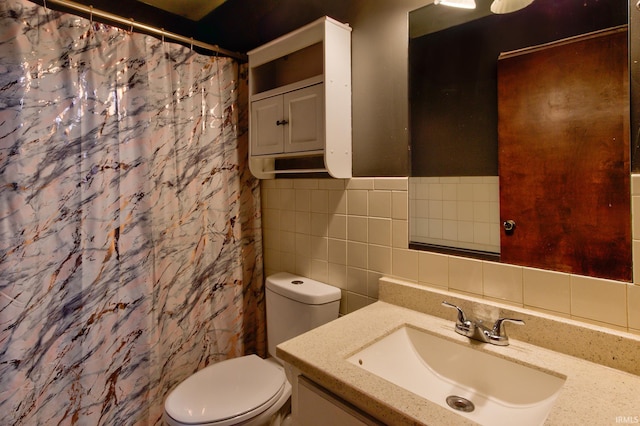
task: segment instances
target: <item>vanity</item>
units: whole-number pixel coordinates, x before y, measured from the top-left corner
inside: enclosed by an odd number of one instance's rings
[[[421,424],[444,425],[478,424],[546,424],[550,425],[638,423],[640,419],[640,400],[635,391],[640,385],[640,336],[614,331],[524,309],[383,277],[380,281],[379,301],[278,346],[277,354],[285,363],[288,376],[293,386],[292,410],[294,424],[324,424],[328,418],[332,424],[356,425],[361,424]],[[508,347],[477,342],[455,332],[456,312],[441,303],[445,300],[463,308],[468,314],[491,321],[499,317],[523,319],[525,325],[506,324],[510,340]],[[411,367],[413,352],[423,352],[425,362],[444,379],[444,385],[432,384],[425,388],[445,387],[444,391],[460,392],[459,384],[472,386],[466,395],[476,408],[468,413],[462,410],[469,406],[462,400],[451,400],[452,409],[443,401],[434,402],[439,396],[421,394],[421,383],[409,376],[398,379],[404,369],[415,370],[415,377],[422,378],[424,366],[421,360]],[[450,350],[447,355],[429,359],[431,348],[434,354]],[[315,412],[309,413],[309,406],[321,407]],[[414,341],[407,345],[405,333]]]

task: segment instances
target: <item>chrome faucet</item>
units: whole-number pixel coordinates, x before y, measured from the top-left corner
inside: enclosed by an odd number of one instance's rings
[[[455,327],[456,332],[469,338],[483,342],[501,346],[506,346],[510,343],[506,334],[504,324],[507,322],[524,325],[524,321],[518,319],[504,318],[497,319],[492,328],[486,327],[481,320],[471,320],[467,318],[463,310],[456,305],[443,301],[441,305],[454,308],[458,311]]]

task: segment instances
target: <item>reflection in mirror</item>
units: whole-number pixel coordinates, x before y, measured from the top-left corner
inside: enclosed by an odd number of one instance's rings
[[[628,24],[628,4],[626,0],[536,0],[526,8],[510,14],[496,15],[490,12],[491,0],[477,0],[476,10],[464,10],[431,4],[409,13],[409,73],[411,148],[410,211],[410,243],[413,248],[460,248],[473,256],[496,255],[500,252],[501,223],[499,201],[497,64],[500,53],[541,45],[582,34]]]

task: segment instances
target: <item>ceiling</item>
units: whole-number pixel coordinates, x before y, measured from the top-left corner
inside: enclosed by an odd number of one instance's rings
[[[138,0],[142,2],[166,11],[186,18],[194,21],[198,21],[222,4],[226,0]]]
[[[213,42],[227,49],[245,53],[250,50],[326,15],[343,22],[349,22],[356,8],[361,8],[368,0],[228,0],[197,23],[197,39],[204,41]]]

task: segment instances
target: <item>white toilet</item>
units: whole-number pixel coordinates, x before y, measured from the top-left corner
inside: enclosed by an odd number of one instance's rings
[[[239,425],[248,426],[279,425],[291,394],[291,386],[286,377],[281,361],[275,357],[276,346],[280,343],[337,318],[341,294],[339,289],[311,279],[283,272],[266,277],[266,304],[268,351],[272,358],[265,360],[255,355],[249,355],[220,362],[207,367],[190,376],[176,387],[165,400],[164,411],[164,421],[172,426],[220,426]]]

